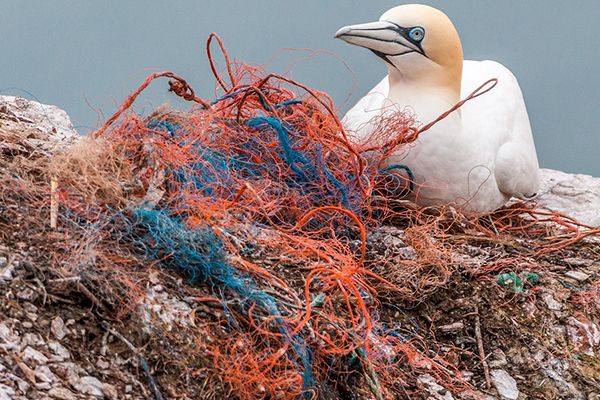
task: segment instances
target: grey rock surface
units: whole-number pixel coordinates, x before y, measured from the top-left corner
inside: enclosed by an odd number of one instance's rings
[[[48,105],[14,96],[0,96],[0,132],[12,132],[20,136],[22,140],[20,145],[0,140],[0,150],[22,150],[24,146],[47,152],[51,152],[67,145],[77,138],[78,134],[74,128],[69,117],[65,111],[53,105]]]
[[[0,400],[12,400],[12,396],[15,394],[14,390],[10,387],[3,384],[0,384]]]
[[[580,222],[593,226],[600,226],[600,178],[593,177],[588,175],[578,174],[571,174],[559,171],[548,169],[541,169],[541,188],[537,199],[538,205],[541,209],[559,212],[565,214],[574,218]]]
[[[492,382],[502,399],[517,400],[519,396],[519,389],[518,391],[516,380],[508,374],[505,370],[501,369],[495,369],[491,371],[491,376]]]
[[[91,396],[99,398],[103,398],[104,394],[102,388],[102,382],[96,378],[91,376],[85,376],[80,378],[79,382],[74,385],[75,389],[77,389],[80,393]]]
[[[32,125],[44,132],[53,134],[59,140],[69,140],[77,136],[76,132],[67,113],[63,110],[53,105],[48,105],[19,97],[11,96],[0,96],[0,113],[4,114],[3,119],[8,119],[19,123]]]

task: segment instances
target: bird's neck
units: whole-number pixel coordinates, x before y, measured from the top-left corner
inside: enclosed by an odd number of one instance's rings
[[[434,119],[460,101],[460,96],[461,82],[460,77],[450,76],[445,76],[442,74],[428,74],[421,77],[408,76],[395,69],[390,68],[388,76],[390,89],[388,98],[399,107],[408,107],[412,108],[422,122],[426,123],[430,120]],[[454,113],[454,118],[460,118],[460,113]]]

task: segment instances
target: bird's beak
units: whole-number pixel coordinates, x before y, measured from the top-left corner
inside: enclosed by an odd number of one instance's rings
[[[412,52],[417,52],[422,53],[422,49],[417,45],[408,39],[406,29],[387,21],[373,22],[343,27],[336,32],[335,37],[348,43],[369,49],[379,56],[389,62],[388,56],[394,56],[406,54]]]

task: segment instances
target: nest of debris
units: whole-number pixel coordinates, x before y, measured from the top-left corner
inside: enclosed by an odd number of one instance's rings
[[[111,335],[121,346],[119,352],[133,355],[132,367],[145,384],[144,394],[158,398],[345,398],[449,398],[479,398],[507,374],[500,354],[491,362],[487,357],[497,349],[531,341],[547,343],[542,329],[533,325],[561,310],[530,311],[540,301],[548,301],[549,290],[568,293],[563,308],[584,309],[571,326],[593,331],[593,320],[598,317],[598,280],[584,287],[560,277],[554,269],[566,265],[565,256],[585,260],[599,259],[599,246],[587,240],[600,232],[565,216],[535,210],[532,204],[517,204],[484,216],[464,216],[451,207],[419,209],[403,198],[414,186],[409,177],[382,168],[388,156],[425,133],[408,113],[397,112],[382,118],[368,147],[348,140],[329,96],[298,83],[241,63],[231,63],[224,49],[227,80],[218,73],[209,49],[213,34],[206,45],[220,93],[212,102],[199,98],[183,79],[171,73],[152,74],[101,129],[61,150],[39,151],[13,132],[3,132],[0,162],[0,242],[7,248],[27,249],[18,282],[39,295],[25,300],[56,307],[90,307],[97,342]],[[171,77],[170,90],[196,104],[188,111],[162,107],[146,117],[129,111],[134,101],[151,81],[160,77]],[[560,343],[561,357],[582,352],[593,358],[594,332],[591,346],[585,340]],[[542,379],[533,378],[528,394],[546,399]],[[582,366],[581,379],[595,379]]]

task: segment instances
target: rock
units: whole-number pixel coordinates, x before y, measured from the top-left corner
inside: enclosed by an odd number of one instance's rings
[[[9,263],[7,258],[5,257],[0,257],[0,283],[4,282],[6,283],[12,281],[13,277],[13,273],[16,265],[16,263],[12,262]]]
[[[102,389],[106,397],[112,400],[117,400],[118,398],[118,392],[116,388],[112,385],[108,384],[103,384]]]
[[[14,390],[10,387],[0,383],[0,400],[12,400],[15,394]]]
[[[398,253],[403,259],[408,260],[412,260],[416,258],[417,254],[413,247],[407,246],[408,247],[403,247],[397,250]]]
[[[146,296],[140,305],[144,322],[149,326],[157,319],[164,324],[167,331],[171,331],[177,325],[185,327],[193,326],[192,311],[188,304],[171,296],[167,293],[162,291],[162,286],[158,285],[149,289]]]
[[[590,356],[594,356],[594,348],[600,344],[600,331],[597,325],[582,313],[578,313],[573,316],[568,318],[567,325],[567,333],[574,350],[577,351],[582,352]]]
[[[436,400],[454,400],[452,394],[439,384],[433,376],[429,374],[424,374],[419,376],[417,380],[431,396],[427,399]]]
[[[491,354],[491,359],[488,364],[490,368],[500,368],[506,366],[508,363],[506,355],[501,349],[495,349]]]
[[[558,391],[559,396],[561,396],[556,398],[579,400],[586,400],[585,396],[582,392],[578,390],[576,386],[573,382],[573,377],[569,375],[567,380],[560,374],[550,369],[544,371],[549,378],[553,379],[555,385]]]
[[[552,340],[559,345],[562,346],[566,345],[567,341],[566,336],[567,338],[566,328],[565,326],[560,324],[555,324],[557,325],[551,325],[550,328],[549,333],[551,333]]]
[[[589,279],[589,275],[585,273],[580,271],[573,270],[565,273],[565,276],[569,277],[576,280],[580,282],[583,282]]]
[[[0,368],[0,381],[8,383],[12,382],[12,386],[13,390],[15,385],[16,384],[18,390],[22,393],[26,393],[29,389],[30,385],[22,379],[15,375],[9,372],[5,369]]]
[[[23,337],[21,341],[21,346],[23,347],[28,345],[29,346],[37,347],[38,346],[43,346],[45,345],[45,341],[43,339],[40,335],[36,333],[31,333],[29,332],[24,334]]]
[[[467,371],[460,371],[460,374],[465,382],[470,382],[474,376],[475,375],[473,372]]]
[[[553,311],[558,311],[562,310],[563,306],[562,304],[556,301],[552,294],[548,292],[545,292],[541,294],[542,301],[543,300],[544,301],[549,309]]]
[[[51,355],[52,361],[61,362],[70,358],[70,352],[63,346],[59,343],[54,341],[50,342],[48,342],[48,347],[54,354],[52,357]]]
[[[30,288],[26,288],[16,293],[17,298],[22,299],[20,300],[33,301],[36,297],[37,299],[37,293],[33,290]]]
[[[546,376],[551,379],[556,389],[557,398],[579,400],[585,400],[585,395],[578,390],[576,386],[572,383],[573,378],[568,371],[569,367],[569,363],[563,360],[550,356],[548,360],[539,363],[542,367],[541,369]]]
[[[20,97],[10,96],[0,96],[0,121],[5,129],[18,131],[24,127],[39,131],[40,136],[27,136],[27,141],[34,146],[38,146],[47,151],[53,150],[58,146],[63,146],[74,140],[78,135],[73,126],[69,117],[66,112],[53,105],[46,105],[35,101],[31,101]]]
[[[46,391],[50,389],[51,388],[51,384],[47,382],[39,382],[35,384],[36,389]]]
[[[29,313],[26,314],[27,318],[29,318],[31,321],[36,322],[38,318],[38,315],[34,313],[29,312]]]
[[[46,365],[41,365],[43,366],[37,366],[34,371],[35,376],[37,381],[39,382],[43,382],[52,383],[57,381],[57,377],[52,372]]]
[[[0,349],[10,350],[15,349],[19,347],[20,338],[17,332],[11,328],[3,321],[0,325]]]
[[[65,325],[64,322],[60,316],[56,316],[51,322],[51,328],[50,328],[52,333],[56,339],[61,340],[67,335],[67,330]]]
[[[75,387],[75,385],[79,383],[80,379],[79,377],[80,373],[85,371],[80,368],[73,362],[63,362],[56,365],[54,369],[55,372],[68,382],[71,386]]]
[[[491,374],[492,383],[498,392],[502,399],[513,400],[517,400],[520,393],[517,387],[517,384],[514,378],[511,377],[505,370],[501,369],[493,369],[490,374]]]
[[[535,317],[539,310],[536,305],[534,301],[528,301],[524,303],[522,307],[523,307],[524,314],[527,318],[531,319],[535,318]]]
[[[103,369],[107,369],[110,367],[110,363],[102,359],[99,359],[96,364],[98,368]]]
[[[47,357],[43,354],[29,346],[27,346],[24,350],[22,356],[23,360],[27,362],[30,362],[34,364],[45,364],[49,361]]]
[[[15,382],[16,382],[18,389],[23,393],[27,393],[31,385],[24,380],[14,375],[10,375],[9,378]]]
[[[541,186],[537,200],[539,207],[546,210],[559,212],[570,216],[583,223],[594,226],[600,226],[600,213],[596,210],[600,209],[600,178],[596,178],[588,175],[564,173],[564,172],[547,169],[541,169]]]
[[[75,400],[76,398],[75,394],[69,390],[63,387],[56,387],[54,388],[53,388],[48,391],[48,395],[53,398],[61,400]]]
[[[90,395],[99,398],[104,398],[103,385],[97,378],[90,376],[85,376],[80,378],[78,382],[73,387],[79,392],[86,395]]]
[[[589,267],[593,264],[593,260],[584,259],[576,257],[568,257],[563,260],[563,261],[571,266],[576,267]]]

